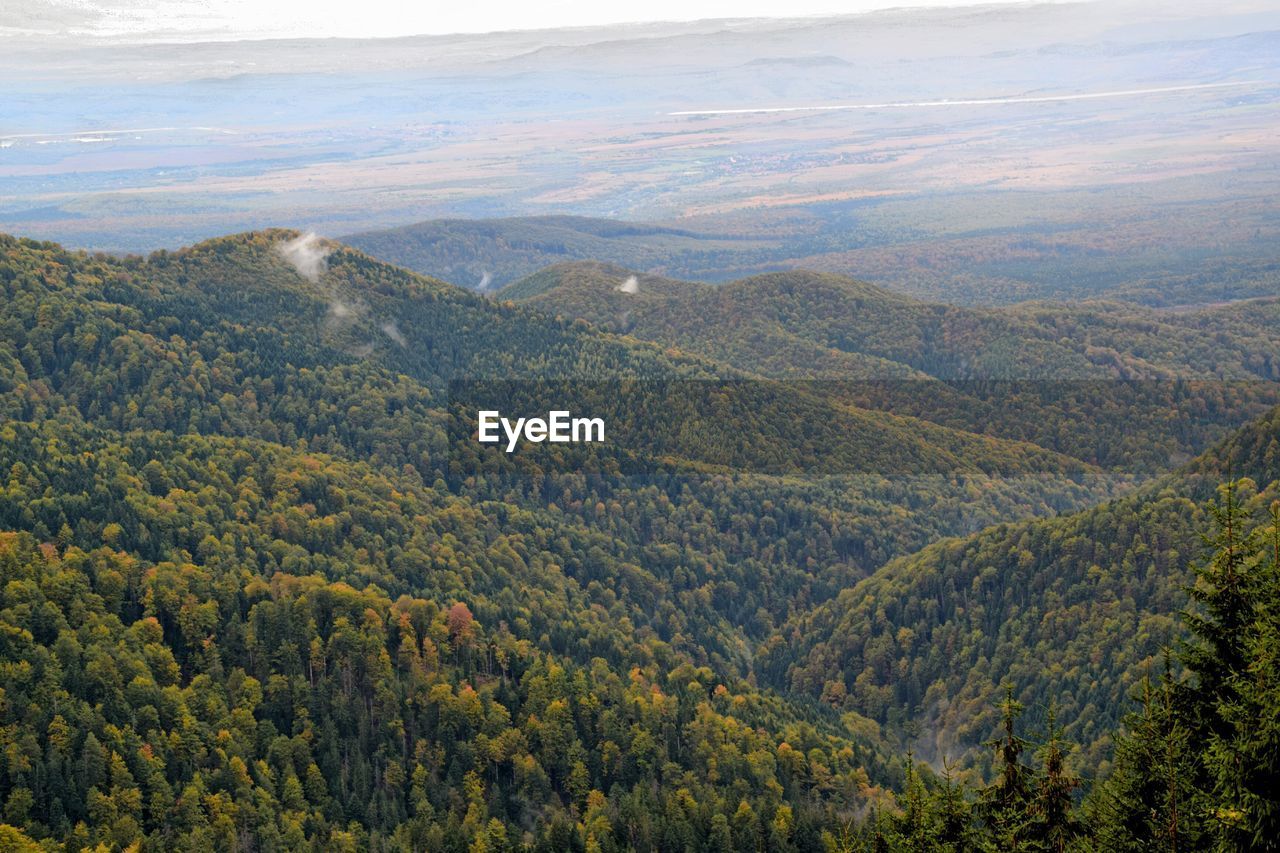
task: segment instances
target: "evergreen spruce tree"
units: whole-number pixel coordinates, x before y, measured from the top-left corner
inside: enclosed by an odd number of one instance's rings
[[[893,831],[897,843],[913,850],[930,850],[936,848],[936,829],[928,795],[915,762],[913,753],[909,751],[905,764],[906,778],[904,795],[900,799],[901,813],[893,820]]]
[[[1033,813],[1033,806],[1036,777],[1032,768],[1022,760],[1029,743],[1016,733],[1016,724],[1024,710],[1023,705],[1014,699],[1012,684],[1006,684],[1006,696],[1001,705],[1001,735],[986,744],[996,751],[997,778],[980,793],[978,812],[983,824],[982,844],[985,849],[1007,851],[1028,850]]]
[[[1192,636],[1178,654],[1188,676],[1177,678],[1169,661],[1159,688],[1144,683],[1142,711],[1127,720],[1129,733],[1118,741],[1115,770],[1094,799],[1095,839],[1102,850],[1202,850],[1239,851],[1280,849],[1280,726],[1276,715],[1280,694],[1280,510],[1273,506],[1271,524],[1266,534],[1250,520],[1240,501],[1240,484],[1231,481],[1221,488],[1219,501],[1209,506],[1215,529],[1205,542],[1213,550],[1209,559],[1196,569],[1196,583],[1189,593],[1197,609],[1184,615]]]
[[[1118,736],[1114,771],[1096,791],[1090,806],[1096,848],[1105,851],[1175,851],[1196,849],[1203,844],[1203,823],[1190,806],[1195,794],[1194,782],[1199,772],[1186,712],[1179,712],[1177,702],[1181,695],[1172,675],[1172,659],[1166,649],[1164,676],[1157,685],[1147,678],[1141,683],[1141,710],[1125,719],[1126,732]]]
[[[1214,707],[1214,728],[1210,733],[1205,759],[1211,783],[1218,848],[1230,850],[1280,850],[1280,655],[1280,507],[1277,502],[1270,507],[1270,526],[1256,541],[1265,545],[1246,551],[1256,559],[1245,561],[1254,620],[1243,629],[1240,641],[1244,663],[1224,685]],[[1248,537],[1246,547],[1254,545],[1254,537]]]
[[[1256,563],[1259,541],[1258,530],[1248,527],[1248,519],[1240,504],[1238,483],[1232,480],[1220,488],[1220,501],[1208,505],[1216,530],[1204,540],[1212,555],[1207,562],[1196,568],[1196,582],[1188,592],[1197,607],[1184,613],[1184,619],[1192,635],[1182,651],[1181,658],[1188,670],[1196,676],[1195,695],[1200,701],[1204,724],[1210,731],[1221,732],[1223,727],[1212,710],[1218,703],[1230,699],[1245,668],[1247,656],[1246,637],[1255,620],[1258,582]]]
[[[930,809],[937,816],[936,849],[942,853],[956,853],[971,849],[973,836],[972,823],[972,807],[966,798],[964,786],[955,781],[951,765],[944,760],[942,783],[931,798]]]
[[[1047,738],[1039,753],[1042,769],[1036,792],[1035,816],[1031,834],[1045,848],[1056,853],[1063,853],[1071,842],[1081,834],[1082,827],[1074,812],[1074,794],[1083,782],[1068,772],[1065,766],[1066,750],[1061,737],[1061,729],[1057,726],[1055,710],[1051,704],[1048,715]]]

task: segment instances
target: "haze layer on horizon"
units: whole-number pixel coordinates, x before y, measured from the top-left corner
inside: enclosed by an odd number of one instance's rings
[[[276,0],[266,3],[237,0],[31,0],[0,9],[0,35],[77,38],[138,43],[307,38],[389,38],[422,35],[445,35],[697,21],[796,18],[858,14],[894,8],[923,8],[1027,4],[1026,0],[793,0],[655,0],[642,4],[597,3],[592,0],[563,0],[534,4],[505,0],[483,4],[405,3],[400,0],[370,0],[357,4],[335,0]],[[1038,0],[1042,2],[1073,2],[1069,0]]]
[[[1276,109],[1280,102],[1280,7],[1258,3],[1102,2],[888,10],[835,18],[710,21],[383,39],[303,39],[141,44],[89,39],[8,39],[0,56],[0,231],[94,249],[142,252],[248,229],[284,225],[337,235],[434,219],[564,215],[657,221],[746,240],[733,260],[718,254],[683,267],[691,276],[724,277],[785,265],[834,270],[909,289],[1008,293],[1011,299],[1045,292],[1037,282],[1148,276],[1231,255],[1271,257],[1280,234]],[[978,273],[980,287],[940,280]],[[482,280],[489,258],[476,258],[471,280]]]

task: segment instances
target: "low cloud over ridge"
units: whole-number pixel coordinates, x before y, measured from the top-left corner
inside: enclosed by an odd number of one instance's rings
[[[313,282],[317,282],[327,269],[326,260],[331,251],[319,236],[313,232],[306,233],[277,245],[277,250],[283,258],[291,264],[299,274]]]

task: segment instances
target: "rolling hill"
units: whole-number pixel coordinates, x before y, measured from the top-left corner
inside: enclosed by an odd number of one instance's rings
[[[718,360],[757,373],[810,378],[889,378],[881,375],[845,376],[809,364],[807,358],[814,345],[839,354],[876,358],[942,380],[991,379],[1083,380],[1088,379],[1280,379],[1280,366],[1273,362],[1280,302],[1268,300],[1173,314],[1102,301],[1075,304],[1027,303],[1008,308],[980,309],[919,301],[864,282],[832,274],[797,271],[761,275],[715,286],[640,275],[609,264],[561,264],[514,284],[497,294],[557,314],[587,319],[601,327],[692,351],[719,355]],[[779,369],[769,370],[771,360],[787,356],[764,348],[783,343],[802,346],[802,354]],[[622,286],[634,274],[634,292],[623,292]],[[1220,332],[1218,340],[1206,339],[1205,333]]]
[[[342,237],[341,241],[388,262],[481,290],[500,288],[554,264],[570,261],[600,260],[643,269],[656,269],[672,264],[686,265],[727,253],[749,252],[763,245],[762,241],[651,223],[634,223],[609,219],[565,215],[479,219],[450,219],[432,220],[401,227],[363,232]]]
[[[648,276],[598,262],[552,266],[497,294],[554,316],[582,318],[605,329],[712,359],[748,374],[821,386],[859,406],[919,418],[965,430],[1032,442],[1093,464],[1147,476],[1163,472],[1277,402],[1280,336],[1280,301],[1256,301],[1175,314],[1115,303],[1031,303],[1000,309],[969,308],[918,301],[863,282],[829,274],[798,272],[768,274],[715,286]],[[1091,425],[1087,432],[1075,428],[1083,415]],[[634,293],[619,289],[634,277]]]

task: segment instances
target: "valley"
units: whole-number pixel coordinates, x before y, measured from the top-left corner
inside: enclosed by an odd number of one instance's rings
[[[126,838],[143,825],[213,844],[218,823],[127,806],[129,789],[174,804],[256,761],[242,783],[282,804],[236,814],[264,832],[301,840],[325,813],[355,822],[360,845],[447,844],[478,831],[441,792],[456,784],[484,792],[496,834],[532,821],[527,841],[553,845],[571,826],[533,816],[545,808],[603,809],[591,837],[607,837],[616,821],[661,848],[665,832],[716,833],[714,813],[790,811],[796,843],[811,844],[849,809],[888,808],[927,771],[894,759],[906,751],[976,782],[994,771],[982,742],[998,720],[1002,685],[1033,701],[1027,724],[1040,726],[1050,697],[1076,772],[1103,774],[1131,693],[1182,629],[1176,619],[1215,485],[1235,477],[1253,514],[1272,500],[1278,480],[1273,302],[1246,302],[1172,314],[1108,303],[976,309],[926,303],[828,273],[780,273],[713,287],[592,263],[553,266],[490,297],[381,263],[338,243],[311,243],[313,260],[283,251],[299,234],[266,230],[124,260],[67,251],[54,244],[0,237],[4,308],[0,521],[9,592],[2,619],[28,639],[8,652],[26,662],[5,695],[44,729],[73,718],[94,733],[75,752],[149,749],[154,769],[122,756],[115,819],[97,822],[96,837]],[[610,443],[484,449],[474,440],[476,400],[501,399],[507,412],[565,395],[609,424]],[[33,794],[32,826],[54,827],[106,779],[87,770]],[[702,817],[648,824],[635,811],[678,778],[695,787]],[[737,760],[756,767],[731,787],[718,773]],[[89,596],[78,610],[56,591],[57,577]],[[408,801],[387,787],[391,778],[423,779]],[[293,793],[274,794],[268,778],[295,779]],[[197,745],[224,728],[216,749]]]

